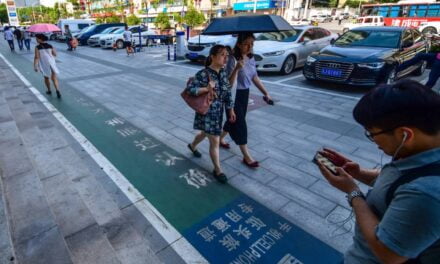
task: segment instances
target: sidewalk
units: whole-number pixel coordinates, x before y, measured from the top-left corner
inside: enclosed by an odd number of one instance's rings
[[[120,190],[51,113],[0,58],[0,147],[0,263],[29,263],[33,264],[68,263],[183,263],[183,261],[161,237],[133,204]]]

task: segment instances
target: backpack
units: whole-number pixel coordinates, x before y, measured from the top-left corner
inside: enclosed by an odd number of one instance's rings
[[[388,189],[385,198],[385,202],[388,209],[394,197],[396,190],[401,186],[420,178],[429,176],[436,177],[440,177],[440,163],[433,163],[420,167],[406,170],[402,171],[402,175],[396,180],[392,183]],[[440,240],[437,240],[436,242],[422,252],[417,258],[413,259],[409,259],[405,264],[414,264],[433,263],[429,260],[435,259],[440,259]],[[379,219],[382,219],[383,215],[376,208],[372,208],[374,212]],[[426,261],[423,259],[427,259],[428,258],[430,259]]]

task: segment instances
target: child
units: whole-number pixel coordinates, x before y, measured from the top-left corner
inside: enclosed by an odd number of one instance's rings
[[[36,34],[36,40],[38,44],[35,48],[34,69],[37,73],[39,71],[43,74],[44,78],[45,84],[47,88],[46,94],[51,95],[50,82],[50,77],[54,84],[57,96],[59,98],[62,96],[59,90],[59,86],[57,76],[59,73],[55,60],[56,52],[54,48],[49,44],[45,42],[49,39],[45,35],[41,34]]]

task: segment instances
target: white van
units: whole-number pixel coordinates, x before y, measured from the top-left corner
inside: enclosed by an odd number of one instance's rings
[[[64,26],[67,25],[68,25],[71,32],[74,33],[78,32],[87,27],[95,24],[95,22],[93,20],[89,19],[60,19],[57,24],[57,25],[61,30],[63,35],[65,32]]]
[[[344,33],[347,32],[347,31],[357,27],[368,26],[384,26],[384,18],[381,16],[368,16],[364,17],[358,17],[354,23],[347,23],[343,25],[343,31]]]

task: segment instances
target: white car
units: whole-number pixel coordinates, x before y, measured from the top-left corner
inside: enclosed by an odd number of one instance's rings
[[[311,21],[310,21],[306,19],[294,19],[290,21],[290,25],[295,26],[306,25],[310,25]]]
[[[356,22],[352,23],[347,23],[343,25],[343,31],[344,33],[347,32],[347,31],[357,27],[370,26],[384,26],[384,18],[381,16],[367,16],[363,17],[360,17],[356,19]]]
[[[93,47],[101,46],[100,45],[100,38],[105,35],[110,34],[124,27],[110,27],[100,32],[102,33],[96,34],[91,36],[87,41],[88,46]]]
[[[258,36],[254,44],[254,55],[256,62],[258,71],[265,72],[279,72],[285,75],[292,73],[294,69],[305,64],[307,57],[313,52],[319,51],[331,43],[338,38],[337,34],[332,33],[324,28],[311,26],[305,26],[303,27],[294,27],[294,30],[288,31],[263,33]]]
[[[418,28],[418,30],[424,34],[439,34],[440,32],[440,21],[433,21],[429,22],[422,22]]]
[[[124,41],[123,34],[125,30],[126,29],[122,28],[109,34],[104,35],[100,37],[100,44],[101,48],[112,48],[114,43],[116,43],[116,47],[121,50],[124,46]],[[129,27],[129,29],[132,33],[132,40],[135,46],[139,44],[139,26],[133,26]],[[141,44],[146,46],[147,42],[146,40],[148,35],[156,35],[155,31],[151,30],[149,30],[145,27],[141,27],[141,43],[144,39],[146,42]]]
[[[230,35],[215,36],[199,35],[200,36],[191,37],[188,41],[186,49],[185,56],[188,60],[194,61],[203,60],[209,56],[209,52],[211,48],[215,45],[219,44],[227,46],[232,49],[235,45],[236,41],[236,36]]]

